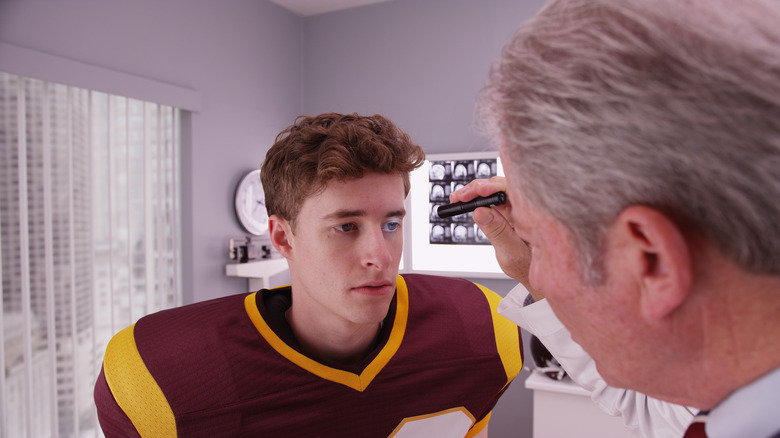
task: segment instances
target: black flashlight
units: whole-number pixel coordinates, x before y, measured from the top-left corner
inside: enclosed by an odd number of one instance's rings
[[[470,201],[465,202],[461,202],[443,205],[438,207],[437,214],[440,218],[447,218],[458,215],[472,212],[479,207],[491,207],[505,204],[507,200],[505,192],[497,192],[492,195],[485,197],[478,197]]]

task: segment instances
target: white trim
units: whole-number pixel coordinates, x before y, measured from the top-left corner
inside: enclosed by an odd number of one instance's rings
[[[115,274],[114,261],[114,241],[115,237],[114,228],[114,205],[117,201],[115,198],[113,188],[115,179],[113,173],[113,155],[115,138],[114,127],[114,122],[116,118],[114,104],[115,96],[107,95],[107,109],[105,115],[107,119],[106,127],[107,131],[107,157],[106,161],[108,197],[107,202],[107,216],[109,249],[108,260],[108,282],[109,300],[111,312],[110,325],[112,334],[117,332],[122,329],[125,325],[118,325],[115,308],[117,300],[114,285]]]
[[[173,262],[173,282],[172,287],[174,299],[172,303],[168,302],[168,306],[178,307],[182,305],[182,299],[180,279],[181,271],[181,257],[182,253],[180,244],[181,238],[181,222],[180,217],[181,201],[181,180],[180,176],[181,144],[181,111],[176,108],[172,108],[173,138],[172,136],[173,146],[172,158],[173,180],[174,190],[172,214],[173,228],[171,235],[172,239],[172,249],[175,255]]]
[[[0,42],[0,71],[97,91],[168,105],[195,112],[201,111],[202,94],[195,90],[142,77],[76,61],[66,58],[48,54],[6,43]]]
[[[43,81],[42,126],[43,196],[44,249],[46,312],[46,337],[47,351],[50,364],[48,371],[51,382],[49,389],[49,407],[38,406],[42,410],[48,408],[53,426],[58,424],[57,393],[58,389],[57,368],[57,339],[55,321],[54,264],[53,235],[52,178],[52,134],[51,130],[52,124],[51,105],[54,85]],[[59,427],[54,427],[52,431],[52,438],[59,438]]]
[[[18,153],[19,196],[20,246],[20,259],[23,326],[23,359],[25,364],[30,364],[32,360],[32,335],[30,285],[29,250],[28,194],[27,179],[27,143],[25,119],[20,115],[17,119],[18,139],[17,143]],[[24,398],[23,402],[26,408],[25,420],[28,425],[32,425],[34,406],[32,398],[33,388],[32,373],[28,365],[25,370]],[[24,81],[20,79],[17,84],[17,114],[22,115],[26,114],[26,94]],[[31,438],[31,428],[28,427],[27,432],[28,438]]]
[[[92,375],[97,379],[98,374],[102,369],[102,361],[105,344],[98,338],[99,332],[98,328],[99,324],[98,320],[101,316],[97,310],[97,306],[99,295],[97,288],[95,288],[95,266],[94,233],[93,229],[90,225],[86,244],[89,246],[89,255],[90,263],[88,264],[89,276],[91,282],[92,298],[89,303],[92,316],[92,325],[91,329],[92,337],[92,353],[91,364],[93,367],[93,371]],[[94,98],[92,90],[87,90],[87,100],[88,110],[86,122],[88,127],[86,132],[88,168],[92,169],[95,157],[94,146],[94,134],[93,130],[94,126]],[[92,215],[94,215],[94,195],[93,184],[89,184],[89,189],[90,208],[93,209]],[[98,427],[97,413],[96,409],[92,409],[92,423]]]
[[[134,278],[133,271],[134,267],[133,258],[133,245],[132,241],[133,235],[132,204],[131,188],[134,182],[131,167],[131,137],[130,133],[131,129],[131,111],[132,103],[130,99],[126,99],[124,103],[125,109],[125,127],[124,138],[125,148],[125,166],[124,171],[126,174],[125,201],[125,205],[127,228],[126,237],[127,241],[126,252],[126,262],[129,273],[127,282],[128,308],[130,323],[133,323],[143,315],[134,315]]]
[[[0,327],[3,331],[3,335],[0,338],[0,352],[4,352],[0,356],[0,370],[4,370],[0,374],[0,436],[4,437],[8,436],[8,421],[6,417],[8,410],[8,403],[6,393],[6,384],[5,371],[6,367],[5,350],[5,337],[4,304],[0,306]],[[3,273],[2,252],[2,212],[0,209],[0,273]],[[0,297],[4,296],[3,284],[0,280]],[[8,171],[12,170],[8,167]]]
[[[149,102],[144,104],[144,178],[144,209],[145,267],[146,299],[146,313],[148,314],[157,310],[155,306],[155,298],[156,294],[154,289],[155,285],[154,252],[150,250],[153,247],[155,234],[153,230],[154,217],[152,209],[152,194],[154,170],[152,167],[152,129],[150,120],[153,106],[159,107],[160,106]]]
[[[71,371],[73,382],[74,394],[77,394],[77,390],[80,386],[78,368],[77,333],[76,316],[77,312],[76,303],[76,254],[74,201],[73,148],[73,108],[75,100],[73,88],[68,87],[67,94],[67,132],[68,190],[68,228],[70,280],[67,293],[69,297],[70,305],[70,337],[75,341],[71,343],[71,356],[73,365]],[[80,436],[80,426],[79,417],[80,409],[78,397],[74,395],[72,418],[74,429],[74,436]]]
[[[157,114],[157,137],[158,141],[156,153],[157,181],[156,189],[157,193],[154,205],[155,211],[156,238],[155,249],[156,253],[159,254],[156,258],[156,274],[155,289],[158,296],[158,305],[160,309],[165,308],[165,303],[167,303],[167,292],[164,287],[164,271],[165,263],[164,259],[161,255],[164,251],[164,235],[165,237],[164,217],[163,187],[167,181],[165,177],[164,166],[164,162],[162,158],[162,152],[164,145],[164,138],[162,131],[163,110],[160,108]]]

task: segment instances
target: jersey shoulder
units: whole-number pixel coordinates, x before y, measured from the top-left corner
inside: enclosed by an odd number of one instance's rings
[[[249,322],[243,303],[247,294],[240,294],[161,311],[142,317],[138,322],[115,334],[107,345],[103,363],[103,371],[106,383],[115,401],[131,421],[141,436],[176,436],[175,401],[171,400],[170,388],[180,386],[181,377],[192,373],[182,373],[188,362],[210,363],[213,369],[219,369],[219,362],[211,359],[220,350],[214,346],[222,344],[222,333],[231,332],[222,329],[232,325]]]
[[[522,338],[518,326],[498,313],[497,309],[502,297],[495,292],[479,284],[460,278],[420,274],[403,274],[403,278],[407,288],[409,297],[410,321],[424,319],[428,324],[428,333],[445,331],[447,336],[454,336],[462,343],[473,343],[472,351],[484,351],[489,345],[491,350],[499,355],[509,381],[515,378],[522,368],[523,354]]]

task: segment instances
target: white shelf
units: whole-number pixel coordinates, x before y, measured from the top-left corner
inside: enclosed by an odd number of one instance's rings
[[[287,260],[284,258],[277,258],[273,259],[267,259],[244,263],[234,263],[226,265],[225,274],[229,276],[245,278],[249,279],[249,290],[255,290],[270,287],[270,278],[274,275],[284,272],[288,270]]]
[[[567,377],[562,380],[555,380],[538,371],[535,371],[526,379],[525,384],[526,388],[533,390],[541,390],[560,393],[564,394],[577,395],[589,397],[590,393]]]

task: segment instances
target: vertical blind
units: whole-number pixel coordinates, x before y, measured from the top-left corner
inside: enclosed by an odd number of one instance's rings
[[[4,437],[76,437],[103,436],[98,427],[92,393],[107,342],[112,335],[147,313],[180,305],[180,129],[180,110],[174,107],[136,100],[0,72],[0,266],[2,291],[0,353],[0,434]]]

